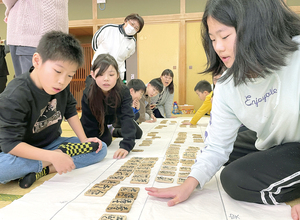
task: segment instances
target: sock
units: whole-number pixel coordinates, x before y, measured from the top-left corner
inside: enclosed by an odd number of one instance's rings
[[[89,153],[97,150],[99,146],[99,143],[95,142],[79,143],[70,143],[64,142],[66,143],[62,143],[58,148],[59,149],[63,152],[71,156],[72,157],[81,154]]]
[[[19,179],[19,186],[22,188],[28,188],[37,180],[44,176],[48,175],[49,173],[49,168],[48,166],[44,168],[43,168],[41,172],[37,173],[35,173],[33,172],[28,174],[22,178]]]

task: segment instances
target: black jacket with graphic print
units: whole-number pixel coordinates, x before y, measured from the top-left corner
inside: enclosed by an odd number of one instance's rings
[[[48,145],[55,140],[61,135],[61,130],[60,126],[64,116],[67,119],[77,114],[76,107],[76,101],[70,91],[69,86],[64,90],[55,95],[50,95],[38,88],[36,86],[30,77],[29,71],[14,79],[8,84],[6,89],[0,96],[0,151],[7,153],[21,142],[25,142],[36,147],[42,148]]]

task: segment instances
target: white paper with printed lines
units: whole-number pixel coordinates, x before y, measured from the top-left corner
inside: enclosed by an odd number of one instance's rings
[[[205,117],[200,120],[195,128],[189,126],[181,127],[180,125],[183,120],[190,120],[190,118],[180,118],[160,119],[155,123],[142,123],[141,126],[144,132],[142,139],[136,141],[135,149],[144,150],[141,152],[131,152],[125,159],[119,160],[112,159],[113,154],[119,147],[120,138],[114,140],[108,150],[108,154],[104,160],[97,164],[61,175],[56,175],[51,179],[24,196],[5,207],[0,210],[0,220],[7,220],[24,219],[39,220],[43,219],[64,220],[98,220],[103,214],[107,213],[106,208],[115,196],[121,187],[139,187],[140,190],[137,197],[128,213],[109,213],[125,215],[128,220],[168,220],[197,219],[230,220],[234,219],[245,220],[254,220],[258,219],[269,220],[282,220],[291,219],[290,215],[291,207],[287,205],[280,205],[276,206],[255,204],[236,201],[230,198],[223,190],[219,180],[219,175],[220,171],[208,182],[202,190],[196,189],[187,201],[172,207],[167,206],[168,199],[157,198],[149,196],[144,188],[153,186],[156,187],[165,187],[176,186],[182,163],[178,162],[176,171],[174,176],[167,176],[167,178],[173,178],[173,183],[162,183],[155,180],[162,167],[167,165],[163,165],[163,163],[175,160],[173,154],[178,153],[180,161],[184,152],[193,152],[190,147],[196,147],[203,148],[204,144],[199,136],[203,137],[209,118]],[[133,175],[126,178],[117,185],[108,190],[104,196],[100,197],[85,196],[84,193],[91,188],[94,184],[98,183],[112,175],[126,162],[132,157],[157,157],[158,159],[151,169],[149,180],[147,184],[131,184],[130,181]],[[179,150],[175,145],[180,145]],[[169,149],[171,144],[173,149]],[[168,156],[169,160],[165,160]]]

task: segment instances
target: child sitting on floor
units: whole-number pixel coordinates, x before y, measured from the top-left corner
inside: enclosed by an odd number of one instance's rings
[[[142,98],[140,100],[140,116],[138,120],[139,123],[144,122],[150,122],[148,123],[156,122],[157,119],[156,118],[154,115],[150,105],[150,98],[155,96],[162,92],[163,88],[163,85],[160,79],[158,78],[154,78],[156,79],[152,79],[147,85],[146,91]]]
[[[121,125],[123,140],[119,142],[120,147],[114,154],[113,158],[118,159],[125,158],[134,147],[137,134],[136,134],[139,127],[134,120],[134,115],[131,107],[132,99],[129,90],[121,81],[116,60],[110,54],[100,54],[95,60],[91,68],[91,74],[87,77],[85,91],[84,89],[82,100],[82,110],[81,121],[86,134],[88,137],[97,136],[109,146],[112,141],[112,130],[107,126],[116,123]]]
[[[23,188],[29,188],[37,179],[50,173],[57,172],[60,174],[69,172],[76,168],[84,167],[99,162],[106,156],[107,151],[106,144],[101,142],[98,138],[87,138],[85,134],[77,114],[76,107],[76,101],[70,91],[68,86],[77,69],[83,64],[83,53],[79,42],[70,35],[58,31],[54,31],[45,34],[41,39],[32,60],[33,66],[30,71],[12,80],[0,96],[0,183],[4,184],[12,180],[19,179],[19,185]],[[61,130],[60,126],[64,116],[78,137],[61,137]]]
[[[132,98],[132,108],[134,115],[134,121],[136,124],[136,139],[140,139],[142,137],[143,133],[142,129],[139,127],[136,121],[140,116],[139,112],[140,108],[140,103],[139,101],[142,97],[146,90],[146,87],[143,81],[139,79],[131,79],[127,84],[128,89],[129,87],[130,94]],[[122,132],[122,128],[118,120],[117,123],[112,124],[114,125],[108,125],[108,127],[112,126],[112,136],[115,137],[123,137]]]
[[[174,94],[174,85],[173,78],[174,80],[174,75],[173,71],[169,69],[165,69],[161,74],[160,79],[163,85],[163,90],[160,94],[156,96],[151,98],[151,106],[150,106],[156,118],[176,118],[176,116],[172,116],[171,111],[172,113]]]
[[[143,81],[139,79],[132,79],[127,83],[127,87],[129,88],[131,96],[132,96],[132,100],[133,100],[132,104],[132,108],[135,115],[135,120],[137,120],[139,118],[140,114],[139,112],[140,108],[140,100],[146,92],[146,87]]]
[[[202,105],[195,114],[190,122],[184,122],[181,124],[190,125],[196,125],[199,120],[207,113],[210,113],[212,107],[212,103],[211,100],[213,92],[211,86],[211,85],[208,81],[204,80],[202,80],[198,82],[195,87],[194,90],[198,96],[201,101],[204,101]]]

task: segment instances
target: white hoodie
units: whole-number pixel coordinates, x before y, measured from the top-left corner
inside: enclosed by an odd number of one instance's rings
[[[234,82],[232,76],[222,83],[218,83],[215,89],[210,121],[205,134],[205,148],[197,158],[196,162],[193,166],[190,175],[198,180],[201,187],[203,187],[221,167],[228,159],[232,149],[241,123],[251,130],[257,132],[257,140],[255,145],[258,150],[265,150],[277,145],[289,142],[300,142],[300,121],[299,117],[300,95],[300,45],[297,50],[286,58],[287,62],[287,66],[282,67],[277,71],[265,78],[257,78],[253,82],[249,81],[245,84],[234,86]],[[300,44],[300,36],[297,36],[292,39]]]
[[[123,29],[122,25],[111,24],[107,24],[102,27],[97,31],[93,37],[92,42],[92,47],[95,52],[92,62],[92,65],[98,55],[108,53],[116,59],[120,73],[120,77],[123,81],[124,77],[124,72],[126,71],[125,64],[125,60],[129,58],[135,51],[136,41],[134,37],[126,35]]]

